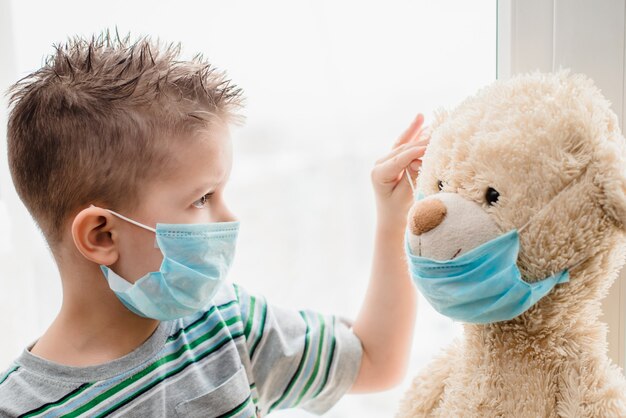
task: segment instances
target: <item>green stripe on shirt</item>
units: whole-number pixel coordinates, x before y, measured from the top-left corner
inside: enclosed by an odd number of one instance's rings
[[[307,358],[309,353],[310,333],[310,328],[309,323],[304,312],[299,312],[304,321],[306,325],[305,343],[303,353],[299,364],[295,374],[292,377],[287,387],[279,399],[273,403],[270,407],[268,412],[272,412],[281,402],[283,402],[297,381],[304,367]]]
[[[255,310],[256,298],[252,296],[250,296],[250,305],[248,311],[248,316],[246,325],[244,331],[245,338],[248,339],[252,328],[252,326]]]
[[[261,300],[262,306],[263,304],[262,315],[260,321],[260,325],[261,327],[258,332],[254,342],[250,350],[249,355],[251,361],[257,348],[262,338],[265,329],[265,325],[267,318],[267,303]]]
[[[6,373],[4,376],[0,377],[0,384],[4,383],[9,376],[14,372],[20,368],[18,367],[20,366],[16,365],[7,372]]]
[[[336,346],[336,342],[335,327],[336,318],[334,316],[332,319],[332,338],[329,357],[326,367],[324,378],[321,384],[318,388],[316,392],[314,393],[313,398],[316,398],[319,394],[325,387],[329,377],[331,368],[333,364]]]
[[[228,418],[233,416],[242,411],[249,404],[251,399],[250,395],[249,395],[244,402],[243,402],[239,405],[233,409],[215,418]]]
[[[325,328],[325,323],[324,319],[322,315],[318,314],[319,320],[321,324],[320,329],[320,339],[317,350],[314,368],[311,375],[305,385],[295,402],[294,406],[298,405],[302,400],[309,389],[315,380],[317,376],[319,369],[321,358],[322,351],[324,346]]]
[[[220,305],[216,307],[215,305],[211,306],[209,310],[205,311],[199,318],[190,324],[183,328],[178,329],[175,333],[168,337],[167,341],[169,342],[174,340],[178,338],[182,334],[187,333],[198,326],[204,324],[213,313],[217,310],[224,310],[228,308],[237,303],[237,302],[233,300],[227,303]]]
[[[18,418],[29,418],[44,413],[50,409],[61,405],[69,401],[77,396],[93,385],[93,383],[85,383],[69,393],[64,396],[60,399],[54,402],[46,404],[34,410],[30,411],[22,415]]]

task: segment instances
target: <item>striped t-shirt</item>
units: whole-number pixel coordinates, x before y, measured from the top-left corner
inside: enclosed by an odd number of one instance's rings
[[[104,364],[87,367],[70,367],[51,362],[31,354],[27,348],[5,373],[0,374],[0,417],[96,417],[113,416],[136,417],[258,417],[278,409],[298,407],[320,414],[327,410],[351,387],[360,367],[361,344],[346,323],[336,318],[307,311],[296,312],[268,305],[263,298],[250,295],[237,285],[223,285],[208,310],[180,320],[161,322],[150,338],[134,351],[123,357]]]

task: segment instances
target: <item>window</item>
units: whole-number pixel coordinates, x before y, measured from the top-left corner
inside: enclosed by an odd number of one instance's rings
[[[507,78],[512,74],[534,70],[551,71],[569,67],[573,72],[584,73],[591,77],[612,104],[624,131],[623,121],[626,114],[626,93],[624,53],[626,3],[621,0],[598,2],[583,1],[571,2],[564,0],[498,0],[498,78]],[[626,272],[623,270],[603,302],[604,316],[602,320],[608,324],[609,355],[615,363],[624,368],[626,359]]]
[[[74,34],[86,35],[117,24],[120,33],[147,34],[170,41],[181,41],[187,57],[200,51],[244,89],[248,100],[246,126],[234,131],[235,162],[227,197],[242,223],[238,251],[231,278],[279,305],[296,308],[309,308],[355,318],[369,279],[375,219],[374,199],[369,176],[375,160],[383,156],[418,111],[429,117],[437,107],[451,107],[496,78],[496,1],[474,2],[451,0],[435,2],[403,0],[381,3],[350,1],[291,2],[286,0],[174,3],[162,1],[111,1],[95,10],[78,1],[35,2],[31,0],[2,3],[1,19],[2,61],[12,65],[2,79],[2,88],[40,66],[42,56],[51,52],[51,44]],[[4,155],[0,167],[0,196],[5,202],[13,233],[8,250],[0,251],[1,320],[5,335],[12,336],[0,346],[0,365],[6,365],[25,345],[36,338],[52,320],[59,307],[61,295],[58,274],[37,231],[13,192]],[[382,394],[346,397],[326,416],[331,417],[359,416],[363,418],[389,416],[418,369],[462,331],[460,326],[434,312],[424,300],[420,300],[412,362],[403,387]],[[272,414],[276,417],[309,417],[306,412],[290,411]],[[7,115],[2,112],[3,130]]]

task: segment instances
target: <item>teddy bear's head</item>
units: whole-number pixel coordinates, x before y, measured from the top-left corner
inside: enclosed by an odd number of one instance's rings
[[[626,144],[620,132],[617,118],[600,92],[587,77],[562,71],[553,74],[534,73],[496,82],[466,100],[450,113],[441,112],[432,126],[431,142],[425,155],[419,181],[419,189],[425,198],[416,201],[410,211],[408,221],[408,242],[414,254],[437,260],[452,259],[513,229],[519,230],[520,251],[517,264],[525,281],[533,282],[570,268],[570,282],[552,292],[567,297],[572,304],[579,300],[600,299],[615,278],[623,258],[622,242],[626,228]]]

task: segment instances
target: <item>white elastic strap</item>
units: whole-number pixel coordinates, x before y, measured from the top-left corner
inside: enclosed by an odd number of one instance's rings
[[[128,222],[147,230],[156,233],[156,229],[153,228],[136,221],[109,209],[103,209],[118,217]],[[90,205],[90,207],[95,207],[94,205]]]
[[[588,165],[583,168],[579,174],[574,178],[560,191],[541,209],[528,220],[522,227],[518,229],[518,233],[520,233],[529,225],[531,221],[539,215],[549,207],[550,203],[554,201],[559,195],[572,186],[576,183],[578,179],[584,175],[587,169]],[[589,257],[584,257],[584,258],[575,263],[569,267],[564,267],[569,271],[571,271],[583,263],[588,260]]]
[[[576,183],[578,179],[584,175],[587,169],[588,165],[583,168],[579,174],[575,177],[545,205],[536,213],[530,217],[528,221],[520,228],[518,229],[518,233],[520,233],[538,216],[543,212],[548,209],[549,205],[561,194],[572,186]]]
[[[569,271],[571,271],[579,266],[583,263],[587,261],[590,257],[584,257],[584,258],[575,263],[571,266],[565,268]]]
[[[570,272],[588,260],[590,257],[585,256],[585,257],[571,265],[572,266],[567,266],[567,265],[562,269],[567,271]],[[554,276],[558,271],[557,272],[553,272],[551,271],[549,276],[548,277]]]
[[[404,170],[405,176],[410,186],[414,196],[415,196],[416,191],[415,189],[415,185],[414,185],[409,173],[408,169],[405,168]]]

